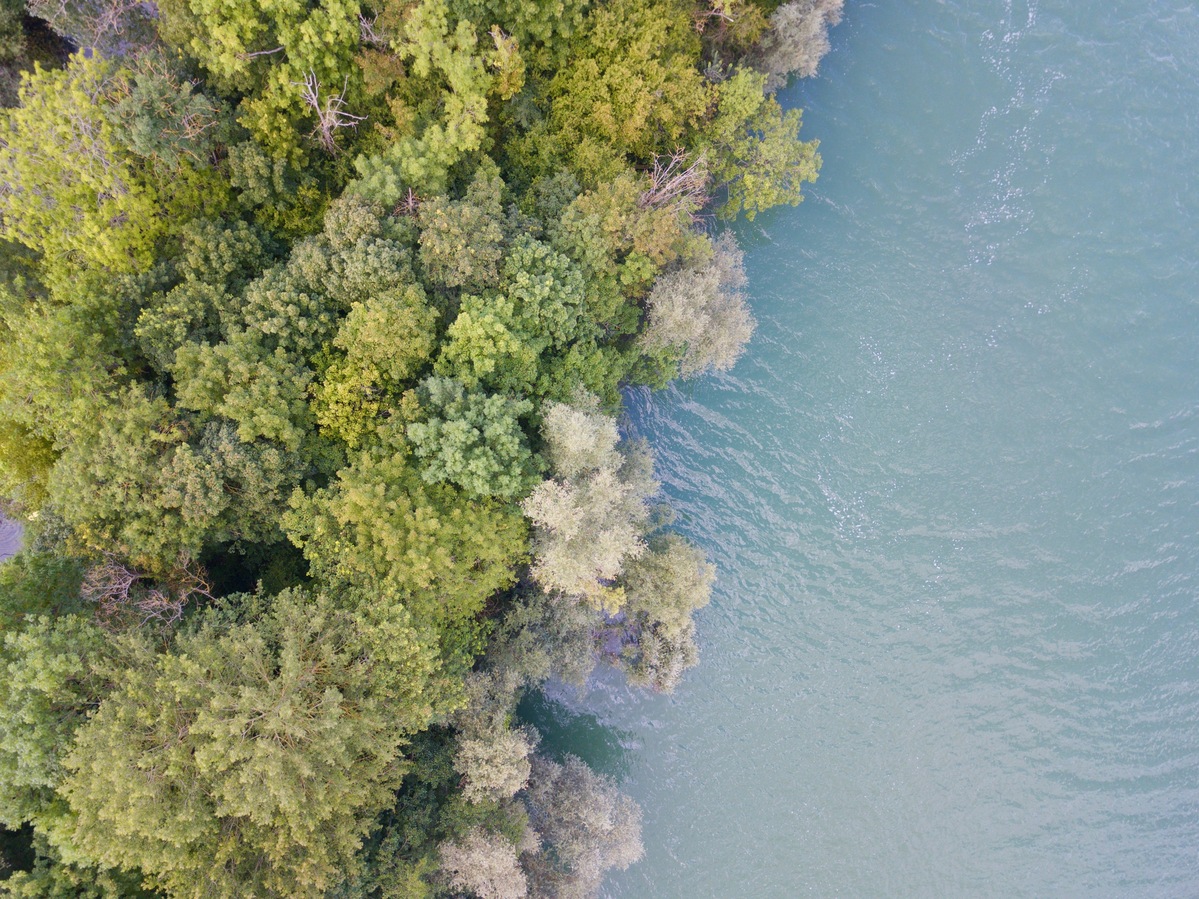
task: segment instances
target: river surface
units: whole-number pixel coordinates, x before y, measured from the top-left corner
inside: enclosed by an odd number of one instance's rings
[[[630,399],[633,426],[656,446],[658,471],[684,531],[703,545],[722,571],[713,604],[698,617],[703,660],[672,697],[641,696],[603,678],[572,721],[551,705],[536,710],[553,746],[572,748],[619,776],[645,809],[645,860],[605,883],[607,897],[1199,897],[1199,55],[1199,7],[1191,0],[967,0],[849,3],[819,77],[788,89],[782,99],[805,108],[804,136],[821,138],[824,172],[805,203],[740,226],[759,331],[733,373]]]
[[[21,547],[23,536],[23,530],[19,524],[6,518],[0,513],[0,562],[18,553]]]

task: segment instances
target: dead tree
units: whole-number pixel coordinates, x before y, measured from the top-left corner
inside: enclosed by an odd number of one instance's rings
[[[98,618],[116,630],[133,620],[138,627],[154,622],[170,625],[180,620],[187,604],[198,595],[212,599],[211,587],[204,569],[187,555],[182,555],[163,578],[154,579],[128,566],[115,555],[106,553],[102,561],[87,571],[81,585],[81,595],[85,600],[96,604]]]
[[[649,173],[650,185],[640,196],[638,201],[641,208],[660,208],[685,204],[695,208],[702,208],[710,199],[707,192],[708,178],[705,159],[702,155],[689,164],[683,149],[676,149],[672,154],[656,158]]]
[[[355,128],[367,117],[353,115],[345,110],[345,95],[348,89],[348,75],[340,94],[327,96],[322,101],[320,93],[321,87],[314,72],[309,72],[303,82],[292,82],[296,86],[301,87],[303,100],[317,114],[317,126],[313,132],[323,148],[331,154],[336,153],[335,132],[343,128]]]
[[[369,18],[360,13],[358,17],[360,26],[360,39],[362,43],[372,47],[387,48],[390,43],[390,37],[376,28],[379,18],[379,14]]]

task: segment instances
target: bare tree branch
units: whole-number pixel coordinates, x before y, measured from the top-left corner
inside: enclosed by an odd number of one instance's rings
[[[154,621],[169,625],[180,619],[188,602],[198,595],[212,599],[211,586],[203,569],[187,555],[181,555],[170,572],[151,586],[145,586],[146,575],[129,567],[112,554],[105,553],[102,561],[88,570],[81,585],[81,594],[84,599],[96,604],[99,617],[113,627],[118,627],[132,616],[139,618],[139,627]]]
[[[671,155],[656,158],[652,169],[649,173],[650,187],[640,195],[638,202],[642,208],[657,208],[688,203],[698,208],[703,206],[710,200],[707,193],[708,177],[705,158],[701,155],[688,165],[685,152],[677,148]]]
[[[296,86],[301,87],[304,102],[315,111],[318,121],[317,126],[313,133],[325,150],[331,154],[336,153],[335,133],[338,129],[349,127],[355,128],[367,117],[353,115],[345,110],[345,95],[348,89],[348,75],[340,94],[326,97],[322,103],[320,95],[320,85],[314,72],[309,72],[303,82],[292,82]]]
[[[282,45],[273,49],[250,52],[239,54],[239,58],[244,59],[251,59],[262,56],[275,54],[276,53],[281,52],[285,49]]]
[[[360,29],[360,39],[362,43],[376,47],[387,47],[390,41],[389,36],[376,30],[376,25],[379,18],[377,14],[369,19],[360,13],[359,17]]]

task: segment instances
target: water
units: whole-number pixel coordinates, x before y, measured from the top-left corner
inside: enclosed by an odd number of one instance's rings
[[[733,374],[632,401],[634,425],[657,447],[659,471],[686,530],[722,568],[714,604],[700,616],[703,661],[673,697],[645,697],[604,681],[586,706],[610,728],[608,738],[578,736],[645,806],[646,859],[605,886],[610,897],[969,896],[1199,896],[1199,253],[1199,9],[1185,0],[956,0],[850,4],[820,78],[791,89],[785,99],[805,107],[805,134],[822,138],[824,175],[805,203],[741,227],[760,330]]]
[[[16,554],[21,548],[23,533],[21,526],[15,522],[0,515],[0,562]]]

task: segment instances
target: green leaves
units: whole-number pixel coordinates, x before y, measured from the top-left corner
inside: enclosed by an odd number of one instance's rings
[[[438,626],[475,616],[489,596],[513,582],[512,563],[524,556],[525,530],[521,516],[495,503],[470,500],[449,486],[428,484],[407,459],[408,452],[394,441],[359,453],[328,487],[316,491],[309,497],[296,492],[284,522],[288,534],[308,559],[314,575],[329,584],[353,586],[373,594],[405,602],[419,621]]]
[[[128,272],[148,267],[159,239],[200,212],[201,194],[212,190],[219,198],[204,197],[209,208],[221,206],[219,185],[214,186],[202,168],[181,160],[164,179],[147,172],[136,152],[123,144],[105,109],[116,89],[119,73],[113,63],[76,54],[64,71],[37,69],[23,78],[20,107],[5,111],[0,120],[0,169],[6,172],[7,189],[0,193],[0,233],[45,255],[45,273],[55,281],[68,279],[71,266],[91,266],[110,272]]]
[[[324,595],[285,590],[258,622],[227,626],[218,615],[202,621],[194,632],[181,637],[174,652],[144,661],[79,734],[67,764],[72,774],[63,790],[75,815],[72,839],[88,855],[106,865],[141,868],[156,885],[177,896],[254,895],[319,896],[353,870],[355,853],[375,814],[389,803],[406,765],[400,755],[406,737],[455,704],[454,692],[439,679],[436,652],[413,629],[407,612],[397,604],[373,602],[362,609],[340,605]]]
[[[134,895],[139,883],[172,896],[439,896],[452,889],[490,895],[583,895],[638,854],[636,809],[580,763],[530,759],[536,735],[510,728],[517,696],[552,674],[580,683],[603,656],[638,683],[669,690],[697,657],[692,612],[707,601],[714,573],[698,549],[676,536],[657,536],[651,456],[642,443],[621,443],[616,421],[624,385],[729,368],[750,335],[740,251],[697,228],[712,186],[727,188],[726,217],[798,201],[820,165],[815,143],[798,141],[799,111],[784,112],[747,56],[773,73],[807,64],[840,0],[796,0],[781,7],[759,52],[764,17],[739,2],[700,8],[674,0],[380,0],[367,10],[356,0],[158,0],[157,31],[116,49],[110,27],[76,3],[56,15],[103,48],[136,51],[120,63],[94,55],[24,79],[21,108],[0,113],[0,239],[0,493],[37,515],[32,538],[54,554],[24,555],[0,571],[0,824],[37,823],[39,866],[7,882],[17,895]],[[258,581],[260,593],[209,596]],[[137,628],[164,607],[150,639]],[[354,165],[361,178],[337,198]]]
[[[709,151],[714,179],[728,188],[728,199],[720,213],[722,218],[732,219],[743,213],[751,222],[758,212],[777,205],[798,205],[802,200],[802,184],[816,181],[821,162],[816,141],[801,142],[798,138],[802,114],[797,108],[784,112],[773,96],[764,96],[766,76],[742,68],[718,88],[718,112],[710,127],[701,137],[700,145]]]
[[[418,392],[424,418],[407,426],[406,432],[422,470],[422,477],[428,484],[451,483],[463,489],[468,495],[480,497],[493,496],[512,498],[524,495],[532,486],[535,468],[519,419],[533,410],[533,403],[508,396],[469,392],[454,379],[432,377],[423,382]]]

